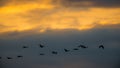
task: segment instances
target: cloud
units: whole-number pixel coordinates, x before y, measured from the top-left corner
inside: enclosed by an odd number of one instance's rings
[[[61,0],[63,1],[62,4],[67,7],[95,7],[108,8],[119,8],[120,7],[120,3],[119,5],[120,1],[118,0]]]
[[[78,68],[76,67],[88,68],[88,66],[91,68],[97,68],[95,67],[102,68],[115,68],[115,65],[116,67],[118,63],[120,58],[119,59],[120,55],[119,54],[120,48],[119,43],[120,45],[120,32],[120,28],[118,28],[120,25],[102,25],[96,24],[100,26],[93,29],[82,31],[70,29],[62,30],[58,30],[48,31],[44,33],[39,33],[31,34],[34,33],[34,30],[32,31],[16,32],[6,33],[5,34],[0,36],[0,56],[1,54],[5,63],[6,61],[6,64],[0,64],[4,67],[2,68],[10,68],[8,67],[17,68],[15,67],[19,68],[19,66],[23,68],[29,67],[30,68],[34,68],[34,67],[38,68],[43,67],[48,68],[52,67],[53,68],[59,67],[66,68],[74,68],[72,67]],[[78,51],[72,51],[69,53],[64,53],[63,48],[67,48],[72,50],[74,48],[78,46],[80,44],[84,44],[90,48],[86,49],[81,49]],[[47,46],[43,49],[38,48],[38,46],[41,42]],[[50,51],[55,50],[59,52],[59,54],[57,55],[52,55]],[[105,46],[105,49],[103,50],[98,49],[98,47],[101,43],[102,44]],[[7,55],[14,57],[14,59],[13,60],[9,60],[5,59]],[[17,60],[16,55],[20,54],[24,55],[24,57],[20,59],[18,59]],[[24,45],[30,46],[29,47],[29,48],[24,50],[20,48]],[[43,56],[39,56],[40,51],[41,52],[43,52],[47,55]],[[17,37],[21,35],[25,35],[20,37]],[[2,60],[1,62],[3,62]],[[29,35],[30,34],[32,35]],[[82,43],[83,42],[85,43]]]
[[[120,40],[118,37],[119,37],[120,24],[116,24],[112,25],[114,24],[108,25],[104,25],[96,24],[97,26],[96,25],[93,29],[85,30],[81,30],[81,31],[74,29],[55,29],[53,30],[47,29],[46,32],[41,33],[36,31],[39,31],[35,29],[32,30],[22,31],[23,32],[15,31],[1,34],[1,38],[5,39],[4,38],[8,39],[6,38],[11,39],[11,38],[15,39],[13,38],[19,39],[20,37],[20,39],[24,38],[22,39],[26,38],[31,39],[35,37],[35,38],[39,38],[43,39],[42,38],[44,39],[53,38],[53,41],[57,40],[55,39],[57,38],[61,39],[57,42],[63,41],[62,40],[63,37],[63,40],[69,40],[69,38],[73,38],[76,39],[77,37],[78,41],[80,38],[80,40],[84,39],[83,40],[85,39],[90,41],[94,40],[102,40],[106,41],[108,40],[112,42],[114,40],[118,41],[119,40]],[[118,33],[115,33],[116,32]],[[92,37],[92,40],[91,39]]]
[[[87,65],[92,68],[115,68],[115,64],[116,66],[118,61],[119,63],[120,55],[119,56],[120,49],[120,45],[119,47],[120,41],[120,14],[119,1],[117,0],[85,0],[0,0],[0,32],[0,56],[2,55],[4,61],[1,61],[0,63],[3,67],[1,68],[10,68],[8,67],[15,68],[32,68],[39,67],[37,68],[43,67],[48,68],[52,67],[53,68],[65,68],[76,67],[74,68],[81,67],[88,68]],[[80,44],[84,44],[89,47],[88,49],[84,50],[80,49],[79,51],[72,51],[69,53],[64,53],[63,48],[66,48],[71,49],[79,45]],[[37,47],[41,42],[47,46],[44,50],[40,49]],[[101,44],[105,45],[105,50],[99,50],[97,46]],[[60,55],[52,55],[50,51],[54,50],[54,49],[58,51]],[[24,55],[24,59],[16,59],[16,54],[20,54]],[[9,61],[5,59],[7,55],[14,57],[13,61]],[[22,50],[20,48],[24,45],[28,45],[30,49]],[[44,56],[38,56],[40,52],[44,52],[47,54],[43,57]],[[1,64],[1,62],[6,62],[6,64]]]
[[[118,11],[119,9],[114,10],[114,11],[111,9],[99,9],[99,8],[97,9],[95,8],[87,10],[81,10],[83,9],[79,10],[80,9],[76,10],[75,10],[71,8],[67,9],[62,9],[46,10],[36,10],[38,9],[29,12],[27,15],[22,15],[23,17],[28,18],[28,22],[31,23],[37,24],[38,28],[39,29],[43,29],[43,31],[47,30],[47,29],[51,30],[54,29],[52,30],[57,29],[76,29],[78,30],[91,29],[97,26],[96,24],[104,25],[115,24],[119,24],[119,15],[113,16],[117,13],[119,13]],[[102,13],[100,12],[105,11]]]
[[[11,1],[9,0],[0,0],[0,8],[6,5]]]
[[[22,13],[14,14],[13,15],[9,14],[9,16],[7,15],[2,14],[0,15],[1,17],[1,21],[0,19],[1,25],[9,26],[10,27],[5,27],[1,29],[1,33],[6,32],[12,31],[10,32],[17,31],[23,31],[35,29],[39,31],[40,32],[44,32],[48,30],[53,30],[57,29],[55,30],[61,29],[61,30],[65,29],[69,29],[84,30],[91,29],[98,26],[98,27],[100,26],[95,24],[105,25],[114,24],[112,25],[117,24],[119,24],[119,19],[120,15],[118,14],[120,9],[109,9],[93,8],[89,9],[89,12],[88,10],[84,10],[80,9],[82,10],[77,9],[75,10],[71,8],[67,9],[61,8],[63,9],[59,9],[45,10],[37,9]],[[5,23],[2,23],[3,22]]]
[[[2,4],[3,2],[3,6],[0,7],[0,11],[1,9],[0,13],[5,14],[9,14],[9,13],[13,14],[17,13],[21,13],[36,9],[42,9],[40,10],[48,9],[52,9],[56,7],[52,4],[51,5],[51,0],[28,0],[30,1],[26,0],[25,1],[23,0],[19,0],[21,1],[15,0],[9,0],[7,1],[1,1]],[[6,3],[8,4],[4,4],[4,2]]]
[[[24,0],[17,1],[19,0],[6,1],[1,0],[1,2],[3,2],[8,3],[1,7],[0,8],[0,15],[1,19],[0,20],[0,24],[5,26],[7,27],[0,26],[3,29],[0,29],[1,30],[0,33],[9,32],[13,32],[15,31],[22,32],[36,29],[38,33],[39,32],[46,32],[48,30],[57,30],[70,29],[83,30],[87,30],[92,29],[97,26],[96,24],[104,25],[113,24],[119,24],[120,18],[119,20],[120,16],[119,12],[120,10],[119,8],[114,8],[114,11],[113,8],[105,9],[107,8],[98,8],[94,7],[88,8],[80,7],[82,8],[69,8],[70,6],[67,8],[66,9],[63,5],[61,0],[54,1],[54,0],[34,0],[27,1],[29,0],[22,1]],[[83,0],[76,0],[72,2],[72,0],[67,0],[63,3],[76,3],[83,2]],[[94,2],[91,0],[90,0],[90,2]],[[86,3],[87,0],[85,0]]]

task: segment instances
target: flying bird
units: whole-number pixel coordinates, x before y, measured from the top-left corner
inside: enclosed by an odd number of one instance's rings
[[[7,59],[13,59],[11,57],[7,57]]]
[[[22,57],[24,57],[20,55],[16,57],[20,58]]]
[[[27,46],[23,46],[22,48],[29,48]]]
[[[78,47],[85,48],[89,48],[83,45],[79,45]]]
[[[73,50],[80,50],[78,48],[74,48]]]
[[[58,54],[58,52],[54,51],[52,51],[52,54]]]
[[[105,46],[101,45],[98,47],[104,49],[104,47]]]
[[[64,50],[65,52],[69,52],[71,50],[65,49]]]
[[[46,55],[44,53],[40,53],[40,55]]]
[[[44,48],[45,46],[41,44],[40,45],[39,44],[40,48]]]

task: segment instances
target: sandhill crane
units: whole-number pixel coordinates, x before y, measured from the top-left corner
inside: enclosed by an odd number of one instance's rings
[[[80,50],[78,48],[74,48],[73,50]]]
[[[65,52],[69,52],[71,50],[65,49],[64,50]]]
[[[27,46],[23,46],[22,48],[29,48]]]
[[[12,59],[12,57],[7,57],[7,59]]]
[[[40,53],[40,55],[46,55],[44,53]]]
[[[101,45],[98,47],[104,49],[104,47],[105,46]]]
[[[40,45],[39,44],[40,48],[44,48],[45,46],[41,44]]]
[[[16,57],[20,58],[22,57],[24,57],[20,55]]]
[[[85,48],[89,48],[83,45],[79,45],[78,47]]]
[[[52,54],[58,54],[58,52],[54,51],[52,51]]]

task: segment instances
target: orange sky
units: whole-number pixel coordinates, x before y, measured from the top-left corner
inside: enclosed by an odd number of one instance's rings
[[[70,29],[85,30],[94,28],[98,26],[99,25],[105,25],[116,24],[120,24],[120,8],[106,8],[88,7],[84,7],[75,8],[69,7],[67,8],[62,6],[59,1],[54,4],[53,5],[52,0],[36,0],[36,2],[23,2],[25,3],[20,2],[16,2],[16,0],[12,0],[11,2],[4,6],[0,7],[0,33],[16,31],[20,31],[18,32],[29,30],[34,30],[34,29],[39,32],[44,32],[49,29],[49,30],[62,29]],[[86,5],[93,4],[91,3],[84,3],[84,2],[82,3]]]

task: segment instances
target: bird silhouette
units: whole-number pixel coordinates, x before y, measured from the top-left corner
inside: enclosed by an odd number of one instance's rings
[[[64,50],[65,52],[69,52],[71,50],[65,49]]]
[[[74,48],[73,50],[80,50],[78,48]]]
[[[41,44],[40,45],[39,44],[40,48],[44,48],[45,46]]]
[[[12,59],[12,57],[7,57],[7,59]]]
[[[104,49],[104,47],[105,46],[101,45],[98,47]]]
[[[27,46],[23,46],[22,48],[29,48]]]
[[[85,48],[89,48],[83,45],[79,45],[78,47]]]
[[[58,54],[58,52],[54,51],[52,51],[52,54]]]
[[[44,53],[40,53],[40,55],[46,55]]]
[[[0,57],[1,60],[3,58],[1,57]]]
[[[24,57],[20,55],[16,57],[20,58],[22,57]]]

